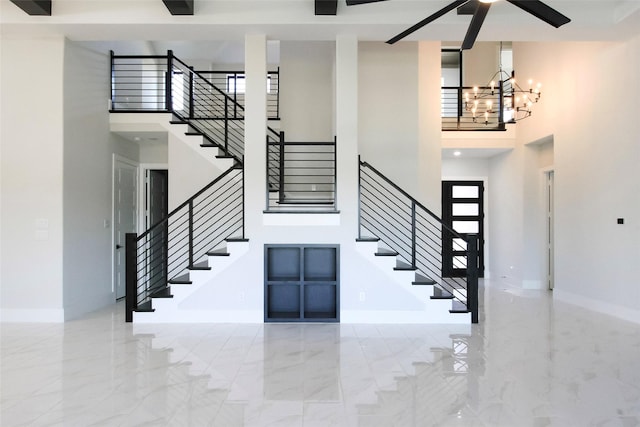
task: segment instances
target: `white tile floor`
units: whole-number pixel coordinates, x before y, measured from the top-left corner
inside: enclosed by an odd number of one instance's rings
[[[134,326],[124,323],[122,303],[67,324],[1,324],[1,426],[307,426],[640,426],[640,326],[553,301],[547,292],[515,290],[487,284],[483,287],[481,323],[470,327],[399,325],[282,324],[239,325],[235,324]]]

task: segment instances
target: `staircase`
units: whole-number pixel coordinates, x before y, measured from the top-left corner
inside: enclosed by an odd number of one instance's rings
[[[304,234],[290,228],[281,229],[287,240],[274,233],[261,235],[253,247],[245,237],[244,118],[236,113],[243,108],[226,94],[170,53],[152,64],[160,82],[155,84],[156,95],[150,105],[145,104],[149,93],[126,96],[127,61],[137,61],[145,71],[150,58],[113,56],[112,107],[111,124],[113,132],[145,127],[169,132],[217,168],[219,175],[172,211],[169,215],[140,235],[129,234],[126,241],[127,321],[139,323],[176,322],[261,322],[255,302],[257,295],[246,295],[243,289],[234,291],[225,272],[237,273],[248,265],[230,267],[242,258],[253,266],[264,252],[264,243],[312,243],[321,236],[345,247],[339,215],[322,224],[314,219],[331,215],[312,215],[300,222],[274,221],[264,226],[281,227],[301,226],[326,228]],[[365,261],[366,267],[374,265],[386,282],[393,284],[414,309],[401,308],[386,312],[385,322],[406,323],[474,323],[478,321],[476,241],[474,236],[463,236],[446,227],[439,218],[366,162],[359,161],[359,190],[358,239],[340,253],[359,254]],[[266,214],[298,215],[305,214],[340,214],[336,207],[336,141],[324,143],[285,142],[284,133],[267,128]],[[444,277],[442,270],[442,241],[446,237],[468,245],[460,249],[467,273],[466,277]],[[381,311],[352,308],[339,318],[344,322],[371,323],[371,319],[380,319]],[[224,307],[225,301],[245,303],[245,297],[253,299],[246,313]],[[216,300],[216,308],[203,309],[207,304],[196,303],[203,295]],[[236,285],[251,283],[251,292],[262,284],[253,276],[250,282],[239,280]],[[213,292],[208,284],[223,283]],[[346,292],[354,292],[354,283]]]
[[[382,269],[387,272],[393,271],[393,274],[401,284],[411,283],[411,292],[419,292],[420,296],[426,297],[433,308],[428,310],[426,315],[433,318],[433,323],[445,323],[450,316],[443,312],[441,307],[448,306],[447,313],[463,317],[465,322],[478,323],[478,299],[477,235],[462,235],[450,228],[438,217],[367,162],[359,160],[360,203],[359,216],[359,237],[357,241],[360,246],[367,246],[364,251],[387,261],[381,261],[377,264],[387,263]],[[443,239],[451,239],[455,248],[463,256],[457,256],[455,261],[461,267],[466,269],[466,278],[445,276],[442,267],[444,253],[442,243]],[[461,242],[465,242],[467,247],[462,247]]]

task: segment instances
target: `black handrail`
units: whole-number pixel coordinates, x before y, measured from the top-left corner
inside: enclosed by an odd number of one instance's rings
[[[140,309],[150,309],[151,298],[168,290],[168,285],[175,281],[184,281],[183,277],[190,269],[198,268],[200,261],[206,261],[209,252],[219,246],[228,238],[244,238],[244,174],[241,164],[237,163],[178,206],[162,219],[138,236],[133,233],[127,234],[126,245],[126,321],[132,321],[133,311]]]
[[[473,324],[478,322],[478,298],[477,235],[461,235],[447,225],[435,214],[368,163],[359,159],[358,194],[359,213],[358,218],[358,238],[377,237],[384,245],[396,252],[405,267],[417,271],[423,278],[432,280],[438,290],[438,296],[454,299],[454,310],[462,309],[471,313]],[[458,239],[466,243],[464,248],[457,242],[453,245],[458,247],[467,266],[467,278],[445,277],[442,267],[443,250],[442,239]]]

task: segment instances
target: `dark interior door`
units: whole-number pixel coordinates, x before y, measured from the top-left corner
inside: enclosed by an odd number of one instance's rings
[[[464,237],[468,234],[478,234],[478,269],[479,277],[484,277],[484,237],[483,233],[484,225],[483,195],[484,190],[482,181],[442,181],[442,219],[445,224]],[[442,268],[444,277],[466,277],[466,242],[443,228]]]
[[[167,284],[168,232],[168,223],[166,222],[156,227],[150,232],[149,265],[149,272],[152,292],[155,290],[164,288]],[[149,170],[147,177],[147,195],[146,199],[147,205],[147,228],[153,226],[161,221],[168,215],[168,170]]]

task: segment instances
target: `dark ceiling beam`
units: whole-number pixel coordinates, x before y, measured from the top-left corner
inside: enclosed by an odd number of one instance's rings
[[[163,0],[163,2],[168,9],[172,15],[194,15],[194,0]]]
[[[30,15],[35,16],[52,16],[52,0],[11,0],[11,2],[15,4],[25,12]]]
[[[337,15],[337,0],[315,0],[315,15]]]

